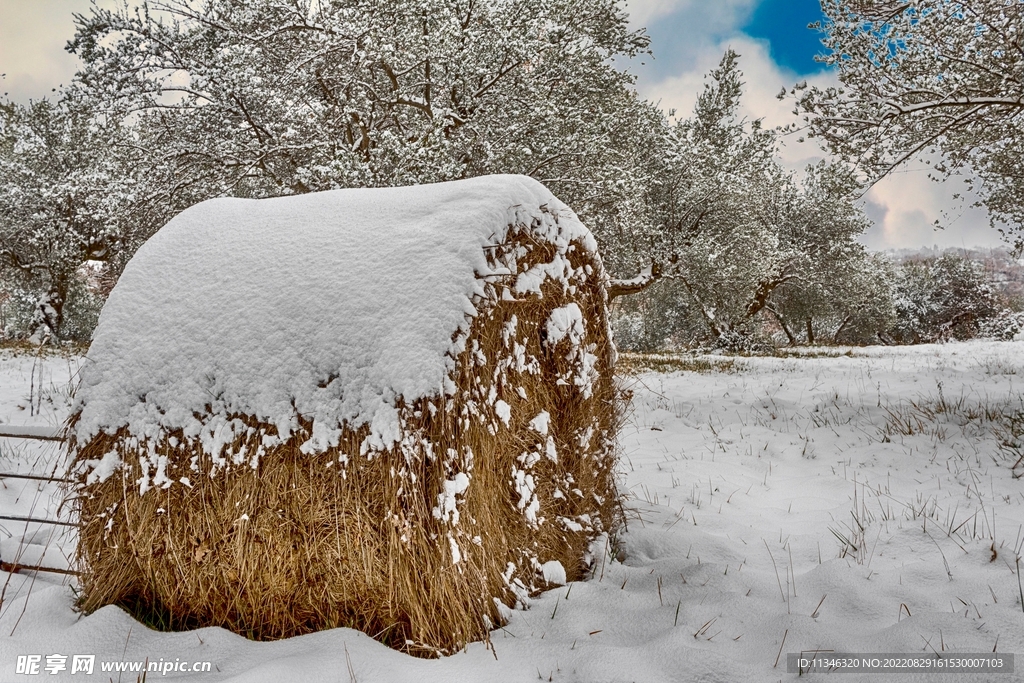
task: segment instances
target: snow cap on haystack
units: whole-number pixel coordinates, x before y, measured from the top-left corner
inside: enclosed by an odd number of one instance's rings
[[[542,185],[524,176],[491,176],[463,181],[405,188],[343,190],[264,200],[221,199],[204,202],[175,217],[137,252],[107,300],[88,355],[69,429],[71,454],[79,468],[84,609],[115,603],[179,626],[223,625],[256,637],[280,637],[340,624],[362,628],[399,647],[424,652],[450,651],[501,620],[504,609],[543,585],[555,561],[579,579],[587,543],[613,522],[612,439],[617,414],[602,267],[591,232]]]
[[[536,236],[565,250],[574,239],[592,252],[597,248],[585,226],[538,182],[522,176],[489,176],[468,181],[402,188],[348,190],[266,200],[220,199],[206,202],[179,215],[140,249],[107,301],[83,374],[75,432],[80,442],[124,426],[132,436],[146,441],[180,429],[216,461],[243,425],[229,416],[247,414],[273,426],[280,439],[288,439],[303,415],[312,421],[313,432],[301,447],[316,453],[336,444],[342,428],[371,425],[369,446],[388,449],[400,438],[394,402],[455,391],[450,376],[487,278],[510,274],[506,268],[488,263],[487,251],[505,241],[509,225],[531,225]],[[536,292],[547,277],[569,283],[573,270],[561,252],[550,261],[521,274],[504,290],[513,296]]]

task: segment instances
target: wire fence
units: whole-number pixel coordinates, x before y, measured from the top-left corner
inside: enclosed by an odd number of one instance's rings
[[[0,438],[5,438],[60,442],[64,438],[60,431],[47,428],[0,425]],[[12,573],[24,571],[44,572],[76,576],[80,573],[71,569],[16,562],[8,562],[0,558],[0,570]],[[75,528],[79,526],[78,522],[29,516],[9,515],[0,515],[0,521],[21,522],[28,524],[32,523]],[[0,482],[9,479],[37,481],[47,483],[66,484],[72,482],[68,478],[49,475],[17,473],[0,473]]]

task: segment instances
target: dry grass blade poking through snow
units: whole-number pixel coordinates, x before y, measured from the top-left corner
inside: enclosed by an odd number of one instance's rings
[[[428,656],[452,652],[502,622],[510,606],[552,581],[581,579],[589,542],[614,525],[613,437],[619,414],[601,261],[589,231],[542,186],[528,178],[501,176],[414,188],[350,190],[263,201],[220,200],[195,207],[173,221],[142,249],[115,289],[101,317],[71,428],[71,451],[79,476],[75,495],[82,523],[79,557],[84,611],[117,603],[155,626],[174,629],[218,624],[256,639],[273,639],[338,626],[357,627],[393,647]]]

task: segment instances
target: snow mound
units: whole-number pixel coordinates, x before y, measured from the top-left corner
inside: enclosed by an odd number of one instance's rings
[[[343,427],[371,426],[366,449],[385,450],[401,438],[396,403],[455,391],[449,376],[484,292],[482,279],[511,273],[490,268],[484,250],[505,240],[510,225],[527,226],[538,238],[557,246],[543,275],[566,280],[573,272],[563,257],[570,241],[580,240],[594,252],[597,243],[573,213],[538,182],[527,177],[505,175],[416,187],[343,190],[263,200],[217,199],[201,203],[175,217],[137,252],[112,292],[102,312],[77,393],[75,435],[79,445],[126,427],[131,436],[151,443],[179,430],[217,460],[222,449],[250,429],[238,416],[250,416],[275,427],[280,441],[290,439],[302,419],[312,421],[312,436],[301,447],[313,454],[337,445]],[[540,277],[517,282],[517,291],[539,291]]]

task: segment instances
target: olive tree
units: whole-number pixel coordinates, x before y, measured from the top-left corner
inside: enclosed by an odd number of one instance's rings
[[[871,183],[916,156],[928,163],[937,157],[933,175],[937,180],[961,173],[989,212],[993,225],[1004,224],[1005,234],[1021,243],[1024,221],[1024,96],[1024,0],[821,0],[825,21],[819,24],[828,53],[819,60],[836,74],[840,85],[825,87],[798,86],[790,92],[798,114],[803,114],[806,134],[823,142],[833,154],[857,167]]]

